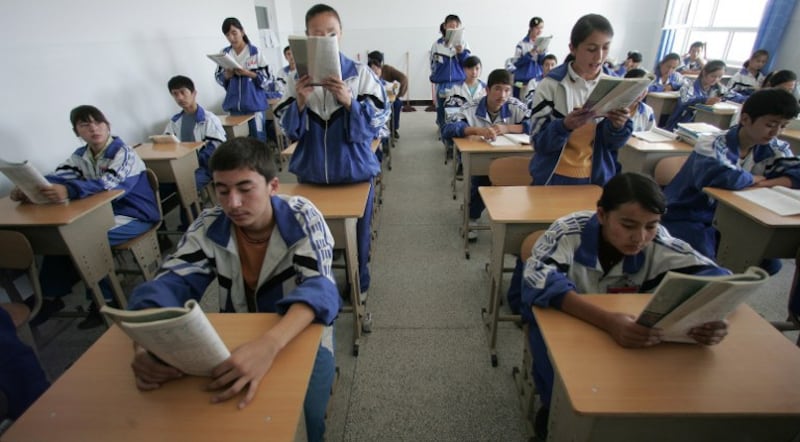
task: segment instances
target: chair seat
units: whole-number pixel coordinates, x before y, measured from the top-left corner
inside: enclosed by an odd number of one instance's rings
[[[141,241],[146,238],[151,234],[156,234],[162,222],[159,222],[149,229],[141,234],[123,243],[112,246],[112,249],[118,251],[131,249]]]

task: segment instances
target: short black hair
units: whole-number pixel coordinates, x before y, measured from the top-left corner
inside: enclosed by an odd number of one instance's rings
[[[176,75],[171,78],[168,82],[168,90],[171,92],[182,88],[186,88],[191,92],[195,92],[195,87],[193,81],[189,78],[185,76],[181,75]]]
[[[268,183],[277,176],[277,169],[272,155],[272,151],[267,144],[259,140],[249,137],[235,137],[219,145],[212,155],[209,161],[209,168],[212,173],[216,171],[226,171],[238,169],[249,169],[255,171],[264,177]]]
[[[237,18],[233,17],[227,17],[223,22],[222,27],[222,31],[225,36],[229,32],[231,27],[235,27],[241,31],[243,36],[244,43],[250,44],[250,40],[245,33],[243,27],[241,23]]]
[[[629,59],[636,63],[641,63],[643,58],[641,53],[637,51],[629,51],[627,54],[627,59]]]
[[[543,58],[543,62],[547,60],[553,60],[557,65],[557,59],[556,55],[552,54],[548,54]]]
[[[287,45],[283,50],[283,53],[284,55],[291,50],[291,46]]]
[[[777,88],[767,88],[755,91],[748,98],[743,105],[741,110],[742,114],[747,114],[753,122],[761,116],[770,115],[777,115],[787,119],[794,119],[800,111],[800,106],[792,94],[783,89]]]
[[[793,81],[797,81],[797,75],[793,71],[789,70],[777,70],[779,71],[774,71],[767,75],[763,83],[763,87],[774,87],[787,82]]]
[[[87,105],[80,105],[71,110],[70,115],[70,119],[73,129],[76,129],[77,123],[81,122],[86,123],[93,121],[96,122],[110,124],[103,113],[95,106]]]
[[[382,65],[384,61],[384,54],[377,50],[376,50],[369,52],[367,55],[368,59],[373,60],[374,60],[380,65]]]
[[[460,65],[464,68],[471,68],[475,66],[480,65],[482,64],[480,58],[476,56],[472,55],[463,60],[465,61],[463,61]]]
[[[725,62],[721,60],[713,60],[706,63],[703,67],[699,75],[698,74],[697,82],[701,79],[706,75],[708,75],[716,71],[721,70],[725,70],[726,66]]]
[[[625,172],[617,175],[607,182],[603,188],[602,194],[596,205],[607,212],[612,211],[627,203],[634,202],[639,204],[646,210],[652,213],[662,215],[666,213],[666,198],[657,183],[651,178],[641,174],[633,172]]]
[[[637,69],[632,69],[626,72],[626,73],[623,78],[641,78],[646,77],[647,73],[644,69],[636,68]]]
[[[543,23],[543,19],[539,17],[534,17],[530,19],[529,24],[529,28],[533,28]]]
[[[765,49],[758,49],[751,54],[750,58],[743,63],[743,68],[748,68],[749,66],[749,61],[754,58],[756,58],[762,56],[769,58],[769,52]]]
[[[491,87],[496,84],[513,85],[513,78],[511,73],[505,69],[494,69],[489,75],[487,81],[487,88],[491,88]]]
[[[592,33],[596,31],[613,36],[614,34],[613,28],[607,18],[598,14],[587,14],[578,19],[571,31],[570,42],[573,48],[577,48],[579,44],[586,40]]]
[[[701,41],[694,41],[690,46],[690,50],[698,47],[702,49],[703,48],[705,47],[705,43]]]
[[[339,15],[337,11],[332,7],[328,5],[324,4],[317,4],[313,6],[306,12],[305,19],[306,29],[308,26],[308,24],[311,19],[316,16],[323,13],[329,13],[333,14],[339,23],[340,27],[342,26],[341,20]]]
[[[460,17],[454,14],[449,14],[440,25],[440,31],[443,37],[446,35],[446,25],[448,21],[456,21],[459,25],[460,27],[461,23]]]
[[[370,67],[375,66],[380,67],[383,65],[376,59],[372,58],[368,58],[367,64],[369,68]]]
[[[659,66],[664,63],[672,60],[676,61],[680,63],[681,62],[681,58],[679,54],[673,52],[667,54],[663,57],[659,63]]]

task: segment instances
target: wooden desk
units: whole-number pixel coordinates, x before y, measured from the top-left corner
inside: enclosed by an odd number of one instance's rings
[[[354,315],[353,355],[358,356],[361,341],[362,321],[367,315],[361,301],[357,239],[356,228],[357,220],[363,216],[366,206],[370,184],[366,182],[354,184],[340,185],[281,184],[278,193],[302,196],[311,201],[321,212],[334,238],[336,248],[345,250],[347,279],[350,284],[350,297]]]
[[[800,129],[791,129],[787,128],[782,131],[778,138],[789,143],[792,151],[796,156],[800,156]]]
[[[782,216],[736,195],[733,191],[706,187],[703,191],[718,201],[713,223],[721,235],[718,251],[717,260],[721,265],[735,272],[741,272],[750,266],[758,265],[763,258],[795,258],[800,247],[800,215],[790,216]]]
[[[98,282],[108,276],[117,304],[124,307],[127,302],[114,270],[114,262],[106,232],[115,225],[111,201],[124,193],[120,190],[112,190],[99,193],[82,199],[72,200],[67,203],[42,205],[14,202],[7,197],[0,199],[0,229],[15,230],[25,235],[37,255],[70,255],[86,287],[91,288],[95,303],[99,306],[106,305]]]
[[[502,275],[505,253],[519,255],[521,243],[527,235],[537,230],[547,229],[557,219],[576,211],[596,209],[602,190],[598,185],[576,185],[574,186],[504,186],[480,187],[479,192],[487,208],[492,233],[491,254],[489,266],[490,289],[487,307],[483,309],[482,314],[487,329],[492,366],[497,366],[496,343],[498,321],[509,321],[520,320],[518,315],[499,316],[499,308],[502,297]]]
[[[471,180],[472,176],[488,175],[489,165],[494,159],[511,156],[523,156],[527,154],[533,155],[532,145],[523,145],[495,147],[478,137],[469,137],[467,138],[453,138],[455,148],[461,153],[463,176],[463,220],[461,232],[463,239],[464,250],[466,259],[470,259],[468,234],[470,229],[469,222],[469,211]],[[453,162],[453,177],[451,183],[453,199],[456,199],[456,173],[458,160]],[[479,230],[488,228],[488,226],[478,226]]]
[[[736,112],[726,112],[710,111],[703,108],[693,107],[696,110],[695,115],[694,122],[704,122],[710,124],[723,130],[726,130],[730,128],[732,120]],[[729,104],[738,105],[737,103],[725,102]]]
[[[729,335],[718,345],[709,347],[689,344],[664,343],[647,349],[626,349],[616,344],[608,334],[589,324],[555,309],[532,309],[543,334],[555,372],[555,381],[551,403],[548,440],[595,441],[785,441],[792,440],[800,431],[800,351],[747,305],[743,305],[731,314]],[[639,314],[651,295],[619,295],[583,295],[583,299],[608,310]]]
[[[254,401],[242,410],[236,408],[243,394],[219,404],[210,404],[212,393],[205,391],[209,378],[190,376],[164,384],[160,389],[144,392],[137,390],[130,365],[133,353],[130,339],[115,326],[110,329],[31,406],[3,436],[3,441],[85,441],[90,440],[143,441],[293,440],[298,437],[305,441],[305,426],[302,420],[303,401],[323,329],[322,325],[312,324],[283,349],[262,381]],[[260,335],[277,323],[279,315],[263,313],[212,314],[208,316],[228,347],[232,349]]]
[[[693,150],[693,146],[678,140],[667,142],[651,143],[632,136],[631,136],[626,144],[618,153],[618,160],[622,166],[622,172],[638,172],[653,177],[656,164],[660,159],[672,156],[688,156]]]
[[[220,117],[227,139],[231,139],[238,136],[249,136],[249,129],[248,122],[254,118],[255,114],[250,114],[248,115],[224,115]]]
[[[203,146],[203,142],[183,142],[174,144],[163,144],[143,143],[135,149],[148,168],[152,169],[158,178],[159,183],[175,183],[178,196],[182,207],[190,224],[195,219],[195,213],[200,213],[201,206],[195,179],[195,170],[200,166],[195,151]],[[193,206],[196,212],[192,210]]]
[[[680,95],[680,91],[673,91],[671,92],[649,92],[645,99],[646,104],[647,104],[653,108],[656,125],[660,127],[660,122],[663,115],[669,116],[672,112],[677,104]]]

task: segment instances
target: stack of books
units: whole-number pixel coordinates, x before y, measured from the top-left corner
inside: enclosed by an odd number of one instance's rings
[[[701,136],[710,135],[715,135],[724,131],[708,123],[698,123],[694,122],[692,123],[678,123],[676,131],[675,131],[678,137],[689,144],[694,145]]]

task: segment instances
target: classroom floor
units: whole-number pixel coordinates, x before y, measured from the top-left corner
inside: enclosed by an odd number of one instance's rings
[[[450,191],[451,165],[445,166],[442,143],[436,139],[434,115],[419,108],[414,113],[402,113],[399,142],[393,152],[393,170],[385,172],[386,189],[382,209],[376,221],[380,231],[373,245],[371,264],[372,281],[367,307],[373,318],[372,334],[366,336],[358,357],[351,356],[352,315],[343,313],[336,322],[337,364],[342,372],[328,415],[327,439],[332,441],[389,440],[527,440],[511,371],[521,361],[522,333],[514,324],[502,322],[498,338],[498,367],[491,367],[480,311],[487,301],[489,283],[485,267],[489,257],[490,231],[480,231],[478,242],[471,245],[471,260],[465,260],[459,233],[461,194],[453,201]],[[37,329],[41,358],[51,378],[56,378],[104,331],[100,328],[84,332],[76,328],[77,319],[52,319]],[[784,269],[751,298],[750,304],[769,320],[781,320],[795,263],[784,261]],[[70,304],[86,304],[82,295],[71,295]],[[279,176],[285,182],[295,181],[285,170]],[[797,332],[787,334],[788,339],[796,340]]]

